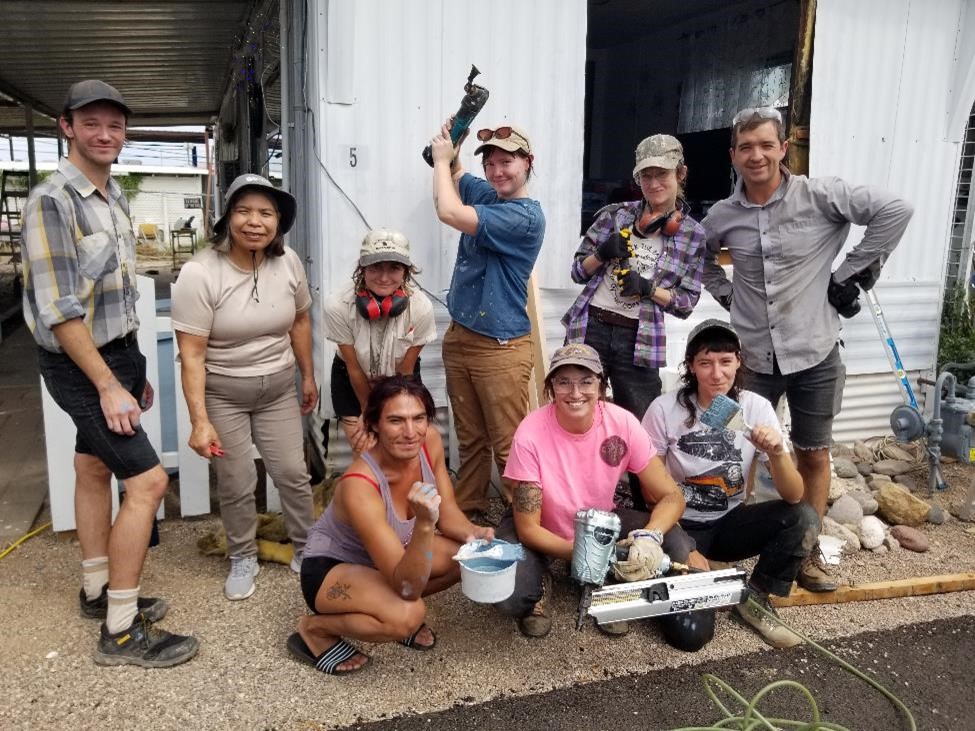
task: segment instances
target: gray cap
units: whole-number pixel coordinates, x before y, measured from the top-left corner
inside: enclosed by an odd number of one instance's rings
[[[603,369],[600,358],[596,350],[589,345],[578,343],[570,343],[557,349],[553,355],[546,376],[546,380],[559,368],[566,365],[575,365],[589,370],[598,375],[603,375]]]
[[[363,267],[382,262],[396,262],[411,268],[410,243],[406,236],[398,231],[386,229],[377,229],[369,232],[363,240],[360,250],[359,265]]]
[[[732,325],[719,319],[712,318],[703,321],[694,327],[690,332],[687,339],[688,347],[700,335],[708,330],[715,329],[721,330],[731,335],[738,341],[739,337]]]
[[[682,164],[684,159],[682,145],[675,137],[663,134],[656,134],[642,140],[637,147],[635,153],[635,166],[633,172],[634,178],[641,171],[647,168],[652,167],[667,169],[675,169]]]
[[[100,80],[92,79],[77,82],[70,87],[67,93],[63,110],[75,110],[92,103],[99,101],[105,101],[119,106],[127,116],[132,116],[132,111],[125,102],[119,91],[112,86]]]
[[[281,233],[287,233],[292,227],[295,220],[297,207],[295,198],[290,194],[274,186],[265,178],[256,174],[248,173],[237,177],[228,188],[225,195],[223,213],[214,225],[214,233],[220,236],[224,233],[228,224],[230,209],[234,200],[242,191],[250,189],[267,194],[276,201],[280,217],[279,226]]]

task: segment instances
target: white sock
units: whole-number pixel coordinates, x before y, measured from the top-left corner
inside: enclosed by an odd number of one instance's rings
[[[131,626],[138,611],[137,602],[139,586],[131,589],[117,590],[109,589],[107,593],[108,597],[108,605],[106,623],[107,629],[110,634],[116,634]]]
[[[86,596],[89,601],[96,599],[101,593],[103,588],[108,584],[109,578],[109,560],[107,556],[95,557],[97,558],[86,559],[81,562],[83,577],[83,587]]]

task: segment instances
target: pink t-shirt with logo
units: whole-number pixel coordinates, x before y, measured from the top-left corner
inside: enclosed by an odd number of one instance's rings
[[[627,411],[611,403],[598,402],[593,426],[585,434],[571,434],[561,427],[556,418],[554,404],[548,404],[528,414],[516,430],[503,477],[513,481],[537,483],[542,489],[541,526],[570,541],[574,539],[574,514],[580,509],[595,508],[611,512],[617,482],[625,472],[642,472],[656,453],[648,435],[636,418]]]

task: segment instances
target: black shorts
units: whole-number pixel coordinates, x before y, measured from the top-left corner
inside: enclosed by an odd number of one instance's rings
[[[144,430],[140,425],[132,436],[114,433],[109,429],[101,407],[99,394],[95,386],[69,356],[39,348],[39,368],[47,389],[58,406],[69,415],[77,429],[75,449],[76,453],[91,455],[101,460],[120,481],[143,473],[160,464],[159,458],[149,441]],[[121,385],[140,403],[146,383],[146,358],[140,353],[134,332],[98,348],[100,354]]]
[[[337,356],[333,360],[331,372],[330,387],[333,408],[337,417],[358,417],[361,412],[359,401],[356,395],[350,379],[348,369],[344,361]],[[422,383],[420,375],[420,358],[418,358],[412,376]]]
[[[313,613],[318,613],[315,604],[316,597],[327,575],[335,567],[345,562],[328,556],[320,556],[310,557],[306,556],[302,559],[300,578],[301,590],[306,603]]]

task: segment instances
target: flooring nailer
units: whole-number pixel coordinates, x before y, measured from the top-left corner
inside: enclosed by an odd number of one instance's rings
[[[578,610],[577,629],[582,630],[586,616],[592,616],[598,624],[663,616],[702,609],[711,609],[739,604],[747,599],[746,573],[736,568],[713,571],[696,571],[684,565],[671,562],[666,553],[660,570],[662,575],[672,569],[691,572],[681,575],[655,577],[646,580],[602,586],[617,556],[617,541],[620,531],[620,518],[615,514],[593,509],[578,511],[575,518],[575,530],[571,568],[572,577],[582,585],[582,594]]]

